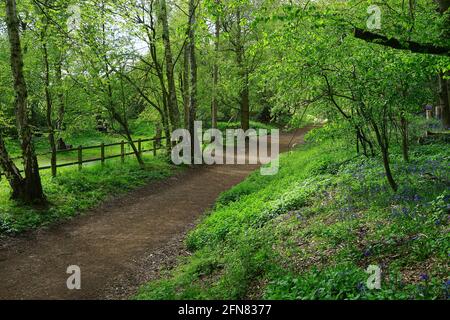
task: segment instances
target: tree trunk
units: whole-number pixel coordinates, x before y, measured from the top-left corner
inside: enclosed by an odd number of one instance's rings
[[[56,125],[56,129],[59,131],[63,131],[65,127],[64,123],[65,111],[65,105],[63,88],[62,71],[63,54],[61,52],[61,56],[58,62],[57,62],[55,70],[57,87],[58,87],[57,95],[58,111],[58,115]]]
[[[11,68],[14,81],[15,101],[15,110],[17,123],[17,127],[21,144],[22,153],[24,164],[25,179],[23,181],[23,190],[13,189],[13,198],[20,200],[26,203],[45,203],[45,199],[38,167],[38,163],[32,139],[32,132],[28,116],[28,96],[27,87],[23,71],[23,58],[19,30],[19,22],[17,14],[16,0],[5,0],[6,4],[6,21],[8,32],[8,37],[11,49]]]
[[[445,130],[450,128],[450,80],[443,79],[445,77],[450,78],[450,70],[444,73],[440,73],[439,78],[439,92],[440,102],[442,109],[442,124]],[[448,12],[450,7],[450,0],[435,0],[439,7],[439,12],[442,14],[447,14],[447,20],[442,33],[443,41],[444,39],[447,43],[450,39],[450,12]]]
[[[181,85],[183,93],[184,115],[184,122],[185,128],[189,130],[189,123],[190,125],[189,118],[190,118],[189,113],[190,98],[189,97],[190,86],[189,85],[190,72],[189,63],[190,65],[189,45],[186,45],[185,49],[184,50],[184,61],[183,70],[182,81],[182,85]]]
[[[405,116],[402,112],[400,122],[401,120],[401,124],[402,144],[402,150],[404,161],[409,162],[409,145],[408,122]]]
[[[356,134],[356,152],[359,156],[360,152],[360,137],[358,131]]]
[[[13,191],[13,197],[17,198],[20,193],[25,192],[23,183],[23,179],[17,167],[11,159],[6,149],[5,143],[2,136],[0,131],[0,165]]]
[[[250,128],[250,106],[249,89],[249,85],[248,76],[247,72],[244,76],[244,82],[241,94],[241,125],[243,130],[246,131]]]
[[[379,145],[381,150],[383,162],[387,179],[389,184],[395,193],[396,192],[398,191],[398,186],[392,174],[391,167],[390,169],[389,145],[386,137],[382,135],[378,126],[375,122],[374,120],[371,120],[377,139]]]
[[[145,168],[145,164],[140,153],[138,149],[133,141],[130,130],[129,129],[128,121],[121,116],[121,115],[117,113],[115,109],[111,110],[114,120],[117,121],[124,131],[124,136],[128,143],[131,147],[136,158],[141,168]]]
[[[171,153],[171,137],[170,126],[168,118],[166,115],[161,114],[162,121],[164,133],[165,134],[166,146],[166,153],[169,157]]]
[[[443,109],[441,116],[442,116],[442,120],[445,122],[444,127],[448,129],[450,128],[450,71],[446,71],[448,72],[446,74],[449,79],[447,79],[447,94],[448,100],[447,105],[447,109],[445,112]],[[446,112],[448,113],[445,115],[443,114]],[[445,120],[444,121],[444,116],[445,118]]]
[[[131,147],[136,158],[141,169],[145,168],[145,164],[144,162],[141,154],[133,141],[132,137],[128,129],[127,127],[126,136],[127,141]]]
[[[236,42],[236,48],[237,62],[239,69],[241,85],[240,92],[240,98],[241,120],[241,128],[246,132],[249,128],[249,112],[250,104],[249,93],[249,89],[248,72],[244,62],[245,58],[245,50],[242,41],[241,14],[240,8],[238,8],[236,14],[237,18],[236,23],[237,27]]]
[[[150,17],[149,26],[146,30],[148,39],[150,55],[154,65],[161,88],[162,94],[162,109],[160,108],[158,109],[161,119],[166,137],[166,143],[167,153],[169,156],[171,151],[170,120],[168,103],[168,93],[166,87],[163,70],[162,63],[159,63],[157,46],[156,45],[157,41],[156,28],[154,19],[152,14]],[[153,1],[151,4],[151,13],[153,13]],[[148,101],[150,99],[145,99]],[[186,124],[186,129],[188,126]]]
[[[191,136],[191,152],[192,158],[194,161],[195,153],[195,147],[196,143],[195,139],[196,135],[194,131],[195,127],[194,122],[195,124],[197,109],[197,81],[198,75],[195,45],[195,33],[196,15],[195,0],[189,0],[189,35],[188,33],[189,41],[189,58],[190,80],[189,110],[189,129]]]
[[[50,71],[47,46],[45,38],[45,33],[42,33],[42,40],[43,45],[42,45],[44,64],[44,83],[46,102],[46,120],[49,133],[48,136],[51,152],[51,158],[52,176],[55,177],[56,175],[57,153],[55,138],[55,129],[53,124],[52,113],[53,103],[51,94],[50,89]]]
[[[450,106],[449,81],[445,79],[444,78],[445,74],[440,72],[439,77],[439,100],[440,106],[442,109],[442,124],[444,128],[445,129],[446,129],[450,128]]]
[[[367,142],[362,130],[361,129],[357,127],[356,129],[357,141],[357,151],[358,155],[360,153],[360,149],[359,145],[361,144],[361,145],[363,149],[363,153],[365,157],[369,157],[369,155],[367,151],[367,146],[368,142]]]
[[[211,111],[211,116],[212,128],[217,128],[218,116],[218,94],[219,72],[219,67],[218,63],[220,46],[220,17],[217,13],[215,24],[215,53],[213,71],[213,91]],[[216,4],[218,5],[220,4],[220,0],[216,0]]]
[[[163,124],[164,130],[168,135],[166,134],[167,143],[168,152],[170,153],[171,143],[170,145],[170,124],[168,108],[168,92],[167,92],[162,63],[160,63],[158,58],[157,39],[156,29],[154,16],[153,15],[154,4],[153,0],[150,4],[150,12],[149,23],[145,28],[150,55],[161,87],[162,104],[162,108],[151,102],[149,98],[145,95],[143,91],[139,89],[141,96],[154,107],[156,108],[161,117],[161,120]],[[138,87],[134,85],[136,88]]]
[[[160,20],[162,24],[162,31],[163,29],[162,37],[164,45],[166,66],[166,74],[168,85],[168,108],[171,125],[173,130],[180,128],[180,116],[178,106],[177,94],[176,90],[174,72],[174,66],[170,38],[170,32],[167,13],[167,7],[166,0],[160,0]]]
[[[387,148],[386,147],[382,147],[382,154],[383,162],[386,174],[389,184],[395,193],[396,192],[398,191],[398,186],[393,177],[390,166],[389,153]]]

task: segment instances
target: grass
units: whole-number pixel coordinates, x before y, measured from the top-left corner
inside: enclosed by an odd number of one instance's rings
[[[389,188],[379,159],[356,158],[340,140],[316,139],[317,133],[312,133],[309,138],[310,142],[296,151],[282,156],[279,174],[271,177],[263,176],[256,172],[245,181],[221,196],[214,209],[188,237],[186,243],[193,256],[181,259],[178,267],[164,275],[162,279],[145,284],[135,299],[244,299],[248,298],[277,299],[448,299],[449,284],[448,262],[450,251],[449,226],[449,168],[450,152],[448,145],[441,143],[413,147],[410,164],[403,162],[399,154],[393,154],[393,170],[401,188],[395,195]],[[365,272],[369,265],[378,265],[382,271],[382,286],[380,290],[369,290],[366,285],[369,275]]]
[[[241,123],[239,122],[219,122],[218,125],[218,129],[222,131],[224,131],[228,129],[240,129],[241,127]],[[254,121],[250,121],[250,128],[255,130],[264,129],[268,130],[275,129],[277,128],[270,124],[266,124]]]
[[[3,178],[0,182],[0,235],[15,234],[38,227],[49,225],[55,222],[73,217],[97,205],[112,195],[116,196],[132,190],[152,181],[166,178],[174,173],[175,168],[169,164],[165,156],[160,155],[156,157],[145,155],[144,159],[146,163],[145,169],[141,169],[133,157],[128,157],[124,164],[117,160],[109,160],[103,168],[100,164],[95,164],[78,171],[76,167],[60,169],[56,178],[52,178],[48,171],[43,172],[42,177],[44,189],[50,204],[48,208],[40,210],[32,207],[26,207],[10,200],[10,191],[7,181]]]
[[[49,170],[41,171],[42,180],[45,193],[50,203],[49,207],[45,209],[38,209],[31,207],[27,207],[10,200],[10,188],[5,178],[0,179],[0,235],[17,234],[35,228],[52,224],[52,223],[73,217],[97,205],[112,195],[122,194],[143,185],[153,180],[163,179],[173,174],[175,169],[164,156],[156,156],[144,155],[145,169],[140,168],[133,156],[127,157],[123,165],[120,160],[108,160],[103,168],[99,162],[86,164],[81,172],[76,167],[58,168],[58,174],[57,178],[52,178]],[[105,134],[94,131],[81,131],[77,133],[65,133],[64,138],[66,142],[75,146],[81,145],[88,146],[118,142],[124,138],[117,134]],[[131,125],[134,139],[153,137],[154,133],[153,125],[148,122],[136,122]],[[77,151],[58,153],[58,164],[77,161]],[[43,136],[35,140],[37,153],[48,153],[48,141]],[[100,154],[100,149],[83,150],[83,160],[99,158]],[[120,154],[120,146],[105,147],[105,156]],[[9,140],[8,148],[14,157],[21,153],[17,144]],[[40,167],[50,164],[49,156],[38,156]],[[143,143],[144,150],[152,147]],[[130,152],[128,145],[125,151]]]

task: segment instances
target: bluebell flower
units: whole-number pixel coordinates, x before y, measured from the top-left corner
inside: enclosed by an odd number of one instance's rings
[[[360,293],[361,292],[365,291],[365,285],[361,282],[357,284],[357,289]]]
[[[429,276],[426,274],[421,274],[420,276],[420,280],[423,281],[428,281],[429,280]]]

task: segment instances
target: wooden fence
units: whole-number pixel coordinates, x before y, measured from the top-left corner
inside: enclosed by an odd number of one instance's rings
[[[96,146],[80,146],[73,148],[57,151],[57,155],[64,153],[77,152],[77,160],[60,164],[56,163],[56,165],[50,165],[39,167],[39,171],[46,170],[51,170],[55,175],[58,168],[77,166],[80,171],[85,163],[101,162],[103,166],[108,159],[121,158],[121,162],[125,162],[125,157],[136,154],[133,152],[126,152],[126,146],[131,146],[131,142],[123,141],[115,143],[95,145]],[[136,145],[138,151],[140,154],[152,152],[155,157],[158,150],[165,148],[164,142],[166,137],[154,137],[156,138],[140,139],[132,142]],[[83,150],[93,150],[95,149],[99,149],[99,157],[86,159],[83,158]],[[120,145],[120,153],[112,155],[106,156],[105,149],[109,147],[116,147]],[[144,148],[144,143],[151,143],[152,148],[148,149]],[[52,152],[38,154],[39,157],[52,155]],[[21,160],[21,157],[11,159],[14,160]],[[4,173],[0,171],[0,179]],[[22,173],[24,170],[18,170]]]

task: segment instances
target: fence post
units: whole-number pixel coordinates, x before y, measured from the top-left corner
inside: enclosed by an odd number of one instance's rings
[[[82,153],[83,147],[80,145],[78,148],[78,166],[79,170],[82,170],[83,160]]]
[[[125,157],[125,144],[123,140],[121,142],[121,162],[124,163]]]
[[[104,143],[101,143],[101,163],[103,167],[105,163],[105,147]]]
[[[140,138],[138,141],[138,151],[139,155],[142,155],[142,141]]]
[[[153,140],[153,156],[156,156],[157,154],[157,145],[156,140]]]

